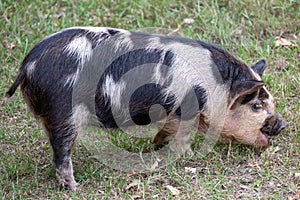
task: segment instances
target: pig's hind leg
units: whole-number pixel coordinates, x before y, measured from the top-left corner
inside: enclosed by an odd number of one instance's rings
[[[43,120],[43,124],[49,137],[50,143],[52,147],[53,151],[53,160],[56,172],[56,175],[61,185],[71,190],[75,190],[77,184],[74,178],[73,173],[73,169],[71,157],[71,150],[74,144],[77,134],[75,127],[69,124],[68,120],[64,123],[59,121],[52,118],[51,120]]]

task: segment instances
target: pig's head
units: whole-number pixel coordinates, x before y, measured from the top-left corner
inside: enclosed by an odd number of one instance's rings
[[[268,136],[279,134],[281,130],[285,128],[289,123],[285,122],[276,111],[274,100],[272,96],[264,86],[264,83],[261,79],[263,72],[266,67],[266,62],[262,60],[248,69],[250,73],[252,73],[253,80],[237,80],[233,82],[230,91],[229,106],[226,114],[225,123],[221,136],[225,141],[235,141],[256,147],[265,147],[269,145]]]

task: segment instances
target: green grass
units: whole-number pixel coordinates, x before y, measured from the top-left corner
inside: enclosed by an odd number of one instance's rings
[[[161,199],[285,199],[290,195],[294,195],[300,189],[300,183],[293,175],[300,172],[300,68],[300,23],[299,0],[270,0],[236,1],[223,0],[183,1],[162,0],[146,1],[99,1],[93,0],[88,3],[79,0],[67,1],[25,1],[0,0],[0,89],[0,112],[1,116],[0,133],[0,196],[4,199],[46,199],[103,199],[150,199],[154,198]],[[107,167],[91,157],[90,152],[80,144],[76,145],[73,152],[73,160],[76,180],[80,183],[81,190],[76,192],[62,190],[58,185],[52,165],[52,153],[45,134],[28,112],[19,92],[9,101],[2,98],[17,75],[20,64],[30,49],[45,36],[66,27],[83,26],[106,26],[134,30],[149,30],[167,33],[178,29],[176,33],[189,38],[199,39],[220,45],[250,65],[263,58],[267,60],[269,65],[264,78],[277,103],[278,110],[291,125],[282,134],[272,139],[273,145],[269,153],[242,146],[216,145],[211,153],[204,157],[197,155],[180,159],[170,165],[155,171],[130,175]],[[275,42],[281,36],[293,42],[296,46],[275,46]],[[170,185],[180,190],[179,196],[174,197],[165,186]],[[185,18],[192,18],[196,21],[191,24],[181,24]],[[186,172],[185,167],[196,168],[196,173]],[[195,153],[200,147],[201,143],[196,142],[193,146]],[[132,188],[125,189],[131,182],[137,182]],[[201,137],[196,135],[196,141],[201,141]]]

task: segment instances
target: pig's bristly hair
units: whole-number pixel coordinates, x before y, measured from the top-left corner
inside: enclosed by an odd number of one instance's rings
[[[210,44],[200,41],[198,41],[200,45],[209,50],[212,54],[211,58],[212,58],[215,64],[216,64],[220,74],[225,84],[226,83],[231,83],[237,80],[241,81],[246,80],[256,80],[255,76],[251,73],[250,69],[246,64],[232,56],[232,55],[225,50],[215,45]]]

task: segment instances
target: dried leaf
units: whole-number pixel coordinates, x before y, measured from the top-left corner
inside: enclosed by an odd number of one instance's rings
[[[10,44],[6,47],[10,50],[11,50],[15,49],[16,45],[12,43]]]
[[[250,187],[242,184],[239,186],[243,189],[249,190]]]
[[[259,163],[255,161],[254,162],[250,162],[249,161],[248,166],[258,168],[256,169],[260,169]]]
[[[190,173],[196,174],[197,169],[196,168],[186,167],[185,168],[185,172]]]
[[[275,41],[275,46],[292,46],[293,47],[297,45],[295,44],[294,44],[290,41],[284,38],[279,38],[279,39]]]
[[[183,21],[184,24],[190,24],[194,23],[194,19],[190,18],[185,18]]]
[[[165,187],[169,190],[171,190],[169,191],[173,194],[172,195],[176,196],[180,194],[180,191],[176,188],[170,185],[168,185]]]
[[[126,186],[125,190],[128,190],[138,185],[138,183],[134,181],[135,182],[132,182]]]

